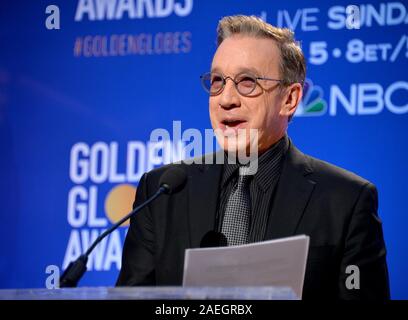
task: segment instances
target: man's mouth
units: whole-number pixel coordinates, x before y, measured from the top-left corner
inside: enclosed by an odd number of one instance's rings
[[[237,134],[239,129],[245,129],[246,127],[247,121],[242,119],[225,119],[221,121],[219,127],[223,132],[225,134]]]

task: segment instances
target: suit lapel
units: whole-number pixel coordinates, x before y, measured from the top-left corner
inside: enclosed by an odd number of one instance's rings
[[[298,225],[316,184],[314,181],[308,179],[307,175],[312,174],[312,169],[307,162],[304,154],[294,147],[290,140],[288,151],[282,168],[282,172],[280,177],[268,223],[266,235],[266,239],[273,239],[291,236],[295,234]]]
[[[219,190],[219,186],[222,170],[222,165],[212,164],[193,165],[188,165],[188,170],[189,174],[188,179],[190,185],[189,192],[189,214],[190,236],[190,247],[195,248],[200,247],[200,243],[204,235],[209,231],[214,230]]]

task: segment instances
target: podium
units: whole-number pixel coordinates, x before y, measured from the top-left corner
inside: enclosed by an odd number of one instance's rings
[[[271,287],[269,286],[261,287],[184,287],[170,287],[92,287],[74,288],[52,289],[4,289],[0,290],[0,300],[299,300],[290,287]]]

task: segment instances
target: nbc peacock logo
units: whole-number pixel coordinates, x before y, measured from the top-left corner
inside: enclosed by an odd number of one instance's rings
[[[306,79],[305,81],[302,100],[299,104],[296,112],[294,116],[321,116],[325,114],[327,110],[327,104],[323,97],[323,91],[320,86],[315,86],[310,79]]]

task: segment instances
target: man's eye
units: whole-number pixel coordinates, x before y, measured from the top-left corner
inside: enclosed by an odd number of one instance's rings
[[[223,82],[221,81],[223,81],[221,77],[217,76],[214,76],[211,80],[211,84],[218,84]]]
[[[250,77],[244,77],[239,80],[240,87],[241,86],[250,88],[254,86],[255,82],[255,79],[254,79]]]

